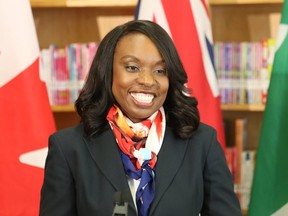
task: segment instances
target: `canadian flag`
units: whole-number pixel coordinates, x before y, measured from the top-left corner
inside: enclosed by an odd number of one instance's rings
[[[43,179],[43,169],[47,152],[48,136],[55,131],[55,125],[49,102],[45,84],[40,78],[39,71],[39,48],[33,18],[29,0],[0,0],[0,162],[0,216],[29,216],[38,215],[40,196],[40,191]]]
[[[164,0],[139,0],[137,5],[136,18],[154,21],[163,27],[171,36],[175,44],[185,69],[188,75],[188,81],[187,85],[192,89],[192,95],[198,98],[201,121],[214,127],[217,131],[218,139],[224,150],[226,149],[226,144],[225,140],[222,115],[215,69],[214,66],[212,39],[212,32],[211,25],[208,13],[207,2],[204,0],[182,0],[178,1]]]

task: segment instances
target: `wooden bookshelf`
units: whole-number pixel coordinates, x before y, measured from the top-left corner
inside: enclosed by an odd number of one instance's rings
[[[278,27],[280,22],[283,0],[210,0],[211,21],[212,25],[213,37],[215,42],[232,42],[255,41],[260,41],[264,39],[277,37]],[[262,120],[265,107],[264,105],[222,105],[223,116],[225,120],[231,120],[237,118],[247,118],[247,135],[248,139],[247,148],[251,150],[256,150],[257,148]]]
[[[279,23],[280,23],[283,0],[210,0],[210,4],[211,20],[214,42],[241,42],[245,41],[248,42],[261,41],[264,39],[272,38],[276,39],[277,37]],[[243,118],[247,119],[246,130],[247,128],[247,142],[244,150],[257,150],[260,133],[265,106],[263,105],[221,105],[224,121],[230,122],[238,118]],[[247,216],[247,211],[243,209],[243,215]],[[231,133],[227,135],[231,137]]]

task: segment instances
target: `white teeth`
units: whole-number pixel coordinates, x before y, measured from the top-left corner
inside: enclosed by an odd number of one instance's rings
[[[154,97],[155,96],[151,94],[137,93],[131,93],[131,96],[136,100],[139,102],[144,103],[151,103]]]

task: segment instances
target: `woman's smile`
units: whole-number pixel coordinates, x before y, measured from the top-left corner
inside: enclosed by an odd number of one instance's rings
[[[135,101],[141,105],[146,106],[144,105],[149,106],[153,103],[152,102],[153,98],[154,100],[154,95],[149,93],[137,93],[131,92],[130,94],[135,100]]]

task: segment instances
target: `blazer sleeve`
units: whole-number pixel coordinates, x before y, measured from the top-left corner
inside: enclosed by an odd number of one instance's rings
[[[207,152],[205,165],[203,173],[204,183],[204,201],[201,216],[240,216],[242,215],[240,206],[239,201],[234,191],[234,187],[231,173],[228,167],[224,153],[222,148],[218,142],[216,137],[216,133],[213,129],[214,132],[212,136],[209,148]]]
[[[66,215],[72,216],[76,215],[75,193],[75,189],[71,172],[60,145],[60,141],[57,139],[57,135],[53,134],[49,139],[49,147],[48,154],[46,159],[44,180],[43,185],[41,191],[40,212],[40,216],[62,216]]]

